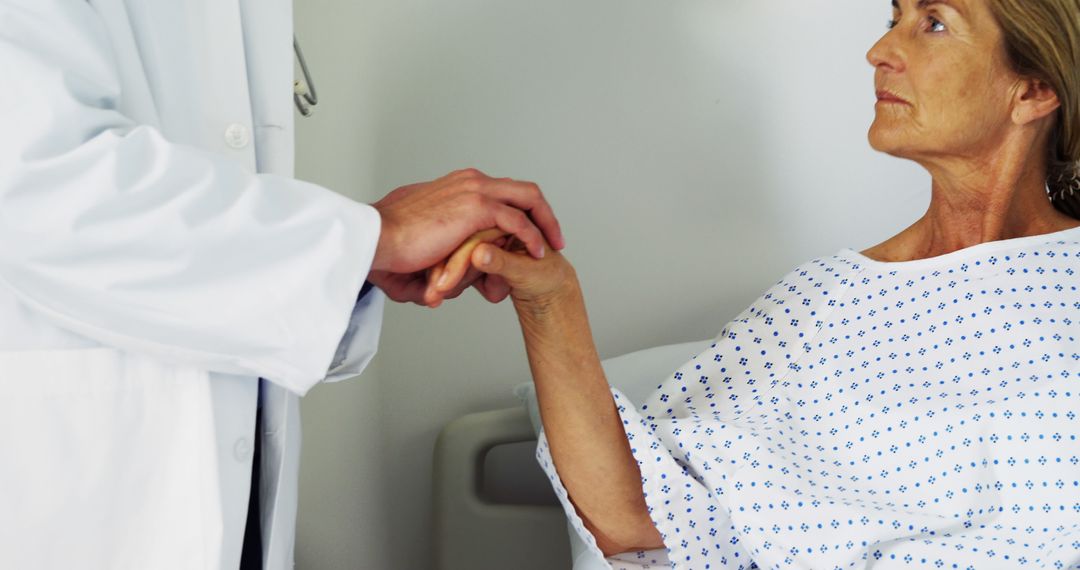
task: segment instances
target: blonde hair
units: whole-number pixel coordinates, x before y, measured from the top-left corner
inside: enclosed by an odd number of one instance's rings
[[[1043,81],[1054,90],[1060,102],[1056,125],[1049,142],[1047,185],[1050,199],[1058,210],[1080,220],[1080,0],[989,0],[990,7],[1003,32],[1005,45],[1011,66],[1018,74]]]

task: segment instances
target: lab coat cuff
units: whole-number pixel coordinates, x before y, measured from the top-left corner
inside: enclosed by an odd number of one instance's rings
[[[381,292],[374,290],[360,297],[373,260],[381,227],[381,219],[377,211],[369,205],[358,203],[327,191],[328,201],[337,202],[343,232],[340,237],[343,248],[336,268],[323,277],[328,294],[316,303],[320,311],[322,325],[319,336],[306,345],[313,349],[306,362],[319,366],[308,370],[302,383],[281,382],[277,377],[266,377],[283,385],[301,396],[317,383],[328,380],[338,380],[359,374],[374,355],[378,342],[382,319],[383,299]],[[346,355],[337,366],[339,352]],[[340,348],[344,341],[346,349]]]
[[[381,325],[385,303],[385,294],[377,288],[369,287],[365,284],[353,309],[347,329],[340,342],[334,359],[326,375],[325,382],[336,382],[359,375],[367,366],[376,353],[381,332]]]

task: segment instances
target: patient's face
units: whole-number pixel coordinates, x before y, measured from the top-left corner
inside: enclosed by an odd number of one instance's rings
[[[869,138],[872,147],[886,153],[919,161],[946,158],[969,158],[987,156],[1003,139],[1011,119],[1010,96],[1020,79],[1009,67],[1001,30],[985,0],[894,0],[891,28],[867,54],[867,59],[875,68],[875,83],[879,98]],[[897,102],[882,90],[902,100]]]

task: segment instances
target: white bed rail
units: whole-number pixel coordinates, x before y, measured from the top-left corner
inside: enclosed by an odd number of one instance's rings
[[[497,446],[537,440],[525,407],[518,407],[471,414],[457,419],[446,426],[437,440],[434,461],[434,546],[436,570],[560,570],[572,568],[565,516],[561,507],[494,503],[484,496],[484,463],[490,451]],[[539,472],[539,467],[534,460],[529,464]]]

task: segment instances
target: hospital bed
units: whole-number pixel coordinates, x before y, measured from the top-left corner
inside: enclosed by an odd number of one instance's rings
[[[534,456],[540,420],[532,383],[524,383],[513,390],[521,402],[521,406],[467,415],[448,424],[441,433],[436,444],[434,464],[434,553],[436,570],[600,570],[608,567],[601,557],[592,554],[568,526],[566,518]],[[637,405],[677,368],[710,344],[708,340],[650,348],[606,360],[603,364],[608,380]]]

